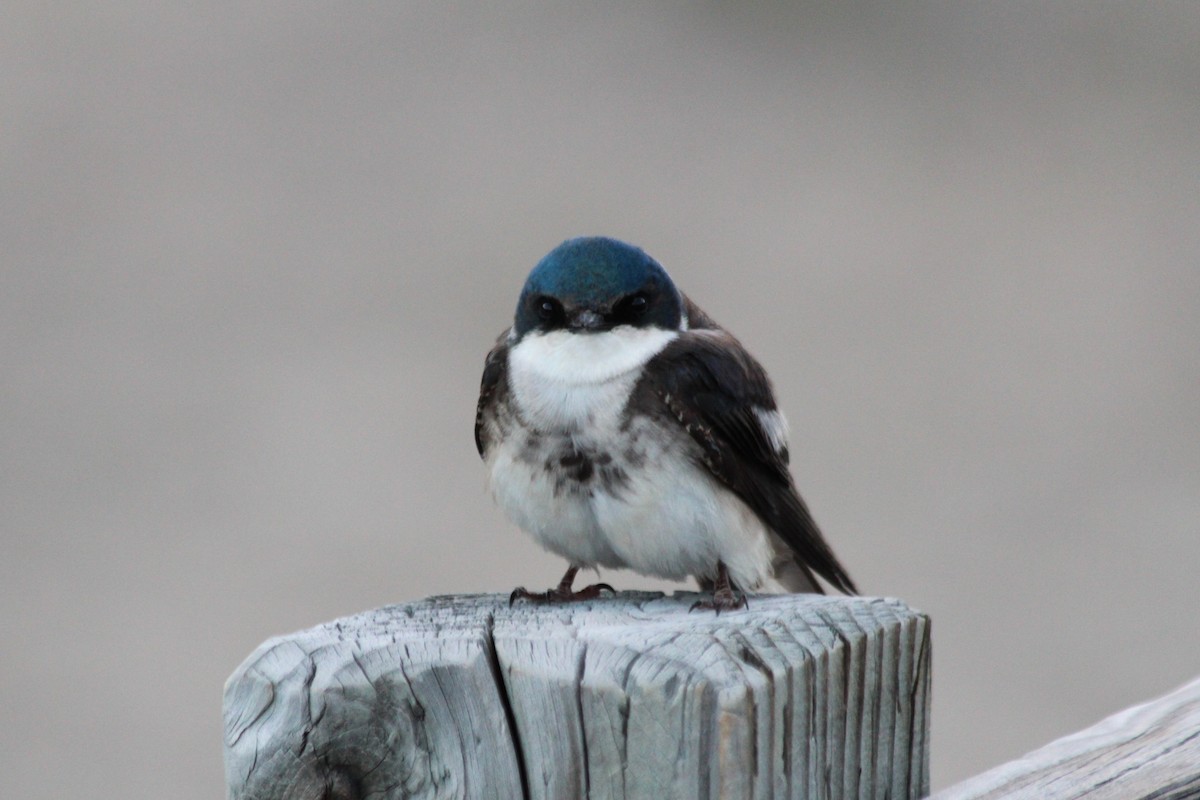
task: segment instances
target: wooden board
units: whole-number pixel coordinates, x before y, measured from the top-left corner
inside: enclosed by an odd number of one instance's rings
[[[938,793],[935,800],[980,800],[996,798],[1055,800],[1082,798],[1089,800],[1193,800],[1200,797],[1200,678],[1163,697],[1119,712],[1092,727],[1063,738],[1029,754]]]

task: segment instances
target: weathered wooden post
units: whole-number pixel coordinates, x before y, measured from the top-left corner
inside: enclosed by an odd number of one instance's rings
[[[442,597],[367,612],[263,643],[230,677],[225,690],[225,764],[230,798],[242,800],[440,797],[541,798],[912,798],[928,794],[929,619],[894,600],[796,595],[751,597],[749,609],[719,614],[689,609],[698,596],[628,593],[591,602],[545,606],[509,602],[499,595]]]

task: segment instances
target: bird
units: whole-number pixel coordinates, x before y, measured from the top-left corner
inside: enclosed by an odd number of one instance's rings
[[[832,551],[797,490],[789,470],[788,428],[766,371],[741,343],[678,289],[664,268],[641,248],[601,235],[564,240],[532,268],[519,295],[512,325],[500,334],[485,360],[475,418],[475,441],[493,498],[507,517],[547,550],[565,559],[569,567],[557,586],[543,593],[514,589],[509,601],[553,602],[593,599],[613,588],[604,582],[576,590],[573,583],[580,569],[619,568],[676,581],[693,577],[707,598],[693,605],[717,611],[747,607],[747,592],[824,592],[817,575],[842,593],[857,594],[857,588]]]

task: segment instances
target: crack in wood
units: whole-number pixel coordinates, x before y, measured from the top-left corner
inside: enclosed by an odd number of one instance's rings
[[[508,731],[516,758],[523,798],[529,798],[529,781],[525,757],[513,707],[497,652],[494,635],[495,619],[493,614],[489,614],[486,619],[487,653],[499,700],[504,710]]]

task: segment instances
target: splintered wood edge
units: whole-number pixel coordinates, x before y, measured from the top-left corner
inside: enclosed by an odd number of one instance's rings
[[[982,800],[986,798],[1036,798],[1047,800],[1084,797],[1109,798],[1134,798],[1153,797],[1162,800],[1181,800],[1200,796],[1200,678],[1162,697],[1118,712],[1094,726],[1063,737],[1016,760],[997,767],[937,793],[935,800]]]
[[[917,797],[928,793],[928,619],[896,600],[792,595],[751,597],[749,609],[722,613],[689,610],[699,594],[626,593],[589,602],[550,606],[509,603],[500,595],[440,597],[370,611],[265,642],[230,676],[225,689],[225,759],[230,798],[357,797],[369,791],[499,798],[584,796]]]

